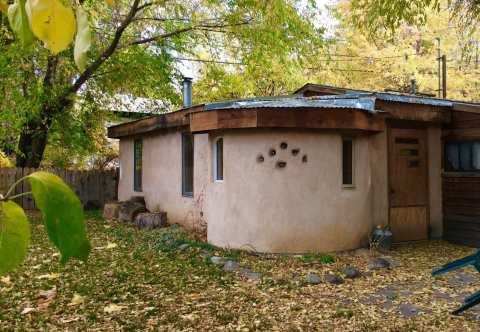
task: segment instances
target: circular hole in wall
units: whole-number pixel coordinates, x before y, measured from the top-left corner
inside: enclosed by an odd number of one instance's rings
[[[308,159],[307,155],[303,155],[302,160],[302,162],[306,163],[308,160]]]
[[[288,145],[286,142],[282,142],[280,145],[280,148],[283,149],[287,149]]]
[[[275,156],[276,154],[276,150],[274,149],[270,149],[269,154],[271,156]]]
[[[300,150],[301,149],[296,148],[298,149],[292,149],[291,152],[293,156],[297,156],[299,154]]]
[[[277,167],[280,168],[285,168],[287,164],[285,161],[278,161],[276,164]]]
[[[257,162],[261,163],[262,161],[263,163],[264,159],[263,155],[259,155],[258,157],[257,155]]]

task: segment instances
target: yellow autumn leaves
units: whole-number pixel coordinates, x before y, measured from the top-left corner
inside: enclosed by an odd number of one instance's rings
[[[7,10],[10,26],[23,45],[28,46],[34,42],[34,36],[43,42],[45,47],[55,55],[67,49],[71,44],[75,37],[74,52],[74,59],[78,69],[82,72],[85,70],[87,62],[87,54],[91,44],[91,34],[88,20],[88,16],[84,9],[78,4],[75,15],[72,8],[64,6],[59,0],[16,0],[13,4],[9,6]],[[0,0],[0,10],[5,11],[6,6],[4,0]]]

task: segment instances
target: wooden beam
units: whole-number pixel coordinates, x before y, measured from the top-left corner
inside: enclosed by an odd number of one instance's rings
[[[472,113],[476,113],[480,114],[480,104],[474,104],[458,103],[454,103],[452,107],[454,111],[459,111]]]
[[[129,122],[114,126],[108,128],[108,137],[113,138],[118,138],[128,136],[132,136],[145,133],[162,129],[177,127],[188,126],[189,123],[188,114],[192,112],[196,108],[192,108],[184,110],[163,114],[153,116],[135,121]]]
[[[429,105],[392,102],[377,100],[376,103],[376,108],[387,112],[390,118],[401,120],[406,120],[423,122],[434,123],[449,123],[451,120],[451,112],[449,108],[446,108]]]
[[[376,132],[384,130],[385,126],[384,117],[380,114],[373,115],[361,110],[339,109],[310,109],[276,108],[272,109],[264,108],[260,109],[229,110],[216,110],[192,113],[191,115],[190,128],[191,132],[203,132],[211,130],[223,129],[246,128],[293,128],[316,129],[357,130]]]

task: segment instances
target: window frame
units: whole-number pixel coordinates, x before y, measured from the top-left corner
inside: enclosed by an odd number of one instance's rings
[[[355,168],[356,162],[356,145],[355,138],[346,136],[341,138],[341,180],[342,188],[345,189],[354,189],[356,186],[356,179],[355,173],[356,166]],[[347,142],[345,141],[351,142],[351,183],[344,183],[344,142]]]
[[[214,140],[213,145],[213,178],[214,182],[220,182],[220,183],[224,181],[224,141],[223,137],[218,137]],[[218,169],[219,171],[218,162],[219,162],[218,155],[218,144],[221,140],[222,147],[222,151],[221,166],[222,170],[221,174],[221,178],[219,178],[219,174]]]
[[[192,198],[194,195],[194,135],[189,132],[183,132],[181,136],[181,160],[182,164],[181,169],[181,191],[183,197],[188,197]],[[191,173],[192,171],[191,178],[191,191],[187,191],[186,188],[187,183],[186,182],[187,177],[186,174],[187,170],[185,166],[186,153],[185,148],[186,150],[186,137],[191,137],[191,146],[192,154],[191,158],[192,162]]]
[[[480,169],[474,169],[474,152],[473,150],[475,142],[480,144],[480,140],[476,139],[467,139],[463,140],[459,139],[454,139],[452,140],[448,140],[444,141],[443,148],[443,168],[444,172],[449,173],[476,174],[480,174]],[[459,165],[458,169],[451,169],[447,166],[449,165],[448,158],[448,152],[447,150],[449,145],[455,144],[457,148],[458,160],[458,165]],[[468,170],[462,169],[462,158],[461,145],[461,144],[470,143],[470,169]]]
[[[139,138],[135,138],[137,139],[134,139],[133,150],[133,188],[134,192],[142,192],[143,190],[143,155],[143,139]],[[140,161],[140,170],[137,170],[137,162]],[[140,152],[140,156],[138,156],[137,150],[139,146]]]

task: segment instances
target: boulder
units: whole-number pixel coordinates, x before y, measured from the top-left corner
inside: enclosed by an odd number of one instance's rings
[[[223,266],[226,262],[225,258],[224,257],[216,256],[211,256],[210,259],[211,263],[218,266]]]
[[[136,215],[135,220],[135,224],[138,229],[154,229],[164,227],[167,225],[167,216],[166,212],[141,212]]]
[[[113,220],[118,219],[119,215],[119,211],[120,207],[119,203],[115,202],[113,203],[107,203],[104,205],[103,214],[103,218],[105,218],[107,220]]]
[[[145,205],[142,204],[137,202],[131,201],[125,201],[120,203],[118,219],[123,222],[134,222],[135,218],[138,214],[146,211]]]

